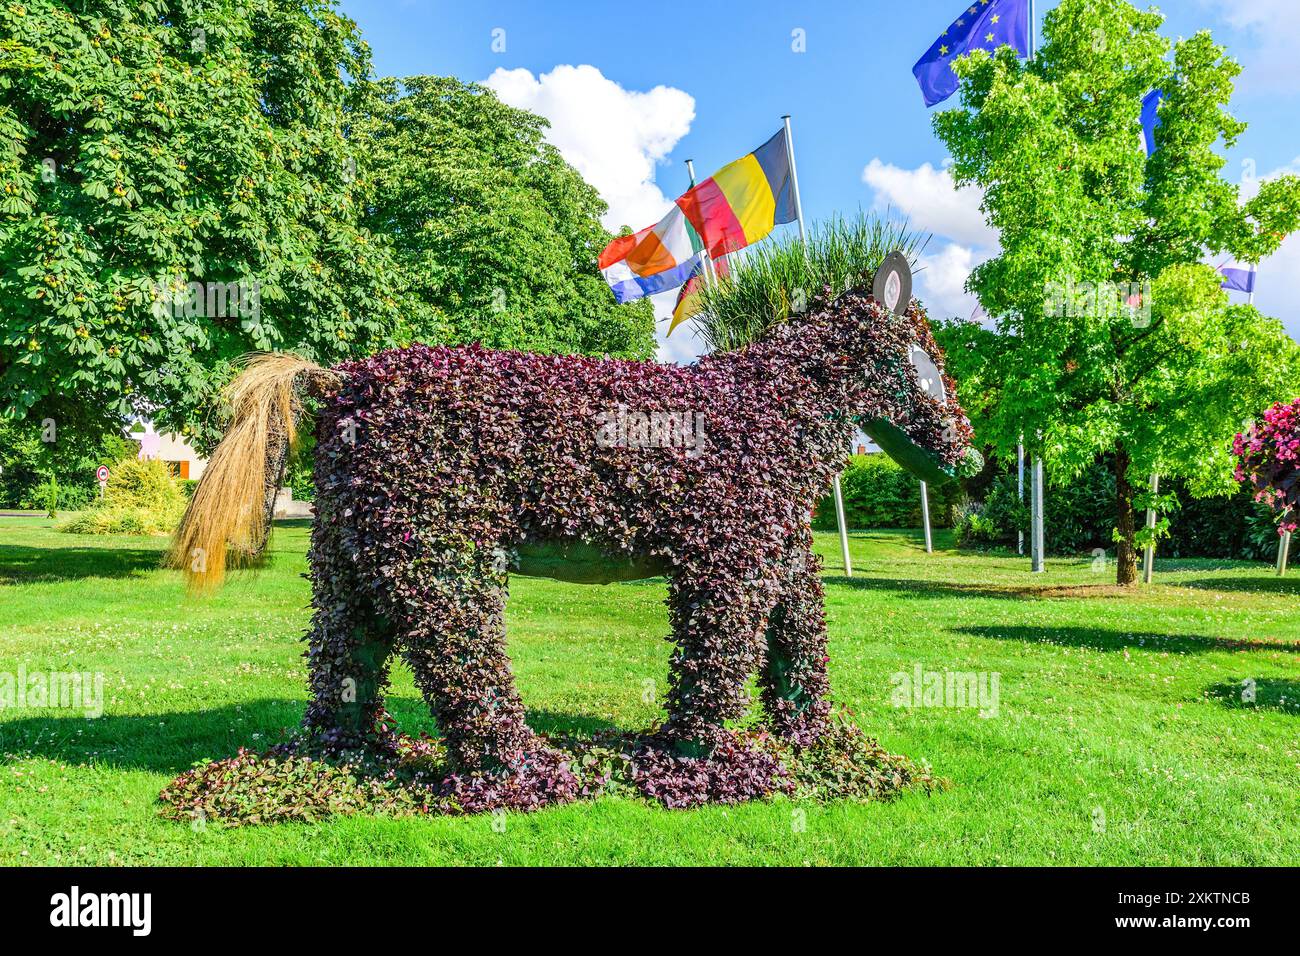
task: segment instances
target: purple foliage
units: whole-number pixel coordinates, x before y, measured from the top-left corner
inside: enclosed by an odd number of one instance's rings
[[[747,678],[758,673],[768,726],[782,746],[809,747],[826,733],[830,708],[823,598],[810,528],[812,509],[846,459],[855,421],[885,418],[950,467],[958,465],[971,440],[970,424],[953,397],[943,404],[925,394],[906,356],[917,343],[942,367],[942,356],[917,305],[900,317],[857,291],[817,302],[750,347],[704,358],[692,366],[417,345],[339,366],[343,384],[324,399],[317,426],[316,517],[310,553],[314,614],[307,653],[312,696],[304,724],[319,753],[382,747],[383,695],[391,653],[405,656],[443,734],[449,773],[430,787],[466,812],[574,799],[590,788],[563,754],[529,729],[511,672],[503,621],[508,577],[522,545],[578,541],[613,560],[650,559],[668,569],[672,653],[666,723],[632,756],[632,778],[640,791],[671,806],[744,800],[787,789],[789,777],[770,738],[738,736],[724,725],[745,716]],[[704,425],[703,441],[607,440],[603,432],[615,410]]]

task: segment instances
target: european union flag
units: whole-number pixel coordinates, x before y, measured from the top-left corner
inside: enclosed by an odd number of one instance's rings
[[[947,99],[958,89],[959,81],[952,69],[952,61],[977,49],[992,51],[1004,44],[1013,46],[1022,56],[1029,56],[1030,0],[970,0],[968,7],[937,40],[913,68],[928,107]]]
[[[1157,148],[1155,137],[1155,129],[1161,125],[1161,120],[1158,114],[1158,109],[1163,97],[1162,89],[1153,89],[1143,99],[1141,104],[1140,119],[1143,132],[1143,137],[1148,156],[1153,155]]]

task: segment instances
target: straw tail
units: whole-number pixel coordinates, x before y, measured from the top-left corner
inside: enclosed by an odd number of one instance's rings
[[[189,587],[200,590],[215,589],[224,579],[226,568],[250,562],[265,551],[277,488],[296,435],[296,420],[303,410],[297,389],[322,392],[337,381],[338,374],[297,356],[278,352],[253,356],[224,392],[232,413],[227,432],[215,450],[174,535],[165,565],[184,571]]]

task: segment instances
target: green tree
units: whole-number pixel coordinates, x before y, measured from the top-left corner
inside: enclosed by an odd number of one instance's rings
[[[96,490],[95,469],[101,465],[110,465],[136,454],[138,447],[93,409],[85,406],[76,410],[79,418],[59,421],[31,416],[21,421],[0,420],[0,507],[17,507],[40,500],[36,488],[54,481],[62,490],[61,497],[64,502],[89,500]]]
[[[205,414],[234,357],[253,349],[294,349],[327,363],[391,342],[399,316],[386,254],[358,223],[356,158],[344,132],[349,108],[369,70],[369,54],[352,23],[324,0],[23,0],[0,10],[0,183],[0,412],[11,418],[75,419],[74,404],[110,410],[120,421],[133,410],[151,415],[161,427],[212,438]]]
[[[936,115],[934,129],[953,155],[955,181],[981,186],[989,222],[1000,230],[1002,253],[975,269],[968,284],[997,323],[995,335],[971,335],[966,347],[949,351],[963,385],[962,400],[989,441],[1008,454],[1020,433],[1060,475],[1077,473],[1102,452],[1113,452],[1116,476],[1117,582],[1136,582],[1136,502],[1149,474],[1190,479],[1202,494],[1230,488],[1230,439],[1241,423],[1273,400],[1293,394],[1298,350],[1277,321],[1248,306],[1230,306],[1214,270],[1199,263],[1207,255],[1227,252],[1253,262],[1267,255],[1300,223],[1300,180],[1290,176],[1264,183],[1256,196],[1242,204],[1238,186],[1224,179],[1218,147],[1230,148],[1245,127],[1226,111],[1239,66],[1204,32],[1172,44],[1157,33],[1163,17],[1118,0],[1066,0],[1045,18],[1043,47],[1033,63],[1020,63],[1009,47],[960,60],[962,108]],[[1155,154],[1149,161],[1140,143],[1139,102],[1153,87],[1164,90]]]
[[[543,137],[547,123],[542,117],[503,104],[490,89],[448,77],[419,76],[373,83],[370,96],[352,115],[352,135],[369,164],[365,185],[366,227],[392,239],[413,336],[426,342],[479,343],[492,347],[555,353],[583,353],[645,358],[654,354],[654,318],[649,301],[618,306],[596,267],[596,257],[611,237],[599,222],[607,207],[595,192]]]

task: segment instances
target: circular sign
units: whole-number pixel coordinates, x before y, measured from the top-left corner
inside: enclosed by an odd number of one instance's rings
[[[102,465],[96,469],[96,477],[99,482],[106,482],[109,477],[109,467]]]
[[[877,301],[895,313],[902,314],[910,304],[912,284],[912,275],[906,256],[900,251],[890,252],[881,264],[876,273],[873,281],[872,294]]]
[[[925,394],[941,403],[946,403],[946,391],[941,374],[937,366],[927,352],[918,345],[912,344],[909,349],[908,359],[916,371],[919,385]]]

